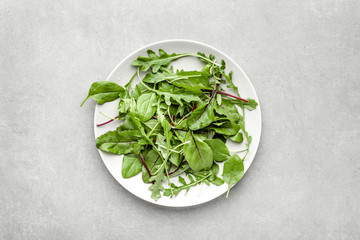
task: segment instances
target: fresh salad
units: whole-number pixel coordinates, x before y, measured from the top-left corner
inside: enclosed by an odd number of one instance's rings
[[[244,167],[243,162],[247,156],[252,139],[245,127],[245,111],[256,109],[258,103],[253,99],[248,99],[241,98],[238,87],[233,84],[231,71],[227,73],[224,59],[218,62],[213,54],[208,56],[200,52],[196,53],[168,54],[160,48],[158,56],[152,49],[147,51],[148,57],[140,56],[131,63],[134,68],[134,74],[125,86],[121,86],[115,82],[105,81],[94,82],[90,87],[88,95],[81,105],[90,98],[101,104],[119,99],[118,110],[118,116],[111,118],[106,122],[97,124],[98,128],[112,121],[120,121],[117,130],[107,132],[96,139],[96,147],[102,151],[119,155],[124,155],[122,165],[122,176],[127,179],[141,173],[143,182],[149,185],[151,196],[155,201],[164,196],[174,197],[183,191],[188,191],[193,187],[203,183],[208,184],[221,185],[225,182],[228,186],[227,198],[232,185],[241,179],[244,174]],[[190,71],[186,71],[169,67],[171,62],[183,57],[195,57],[204,63],[203,68]],[[233,141],[239,143],[239,151],[231,155],[226,145],[226,141]],[[224,161],[223,172],[219,174],[219,164]],[[225,91],[231,88],[236,94],[230,94]],[[145,72],[145,77],[140,77],[140,71]],[[132,84],[135,78],[140,82],[136,84]],[[238,152],[244,152],[240,158]]]

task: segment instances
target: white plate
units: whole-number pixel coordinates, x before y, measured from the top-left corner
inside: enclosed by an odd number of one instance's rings
[[[168,54],[175,53],[193,53],[202,52],[208,55],[213,53],[218,61],[224,59],[226,63],[226,72],[233,71],[233,81],[235,85],[239,87],[240,94],[244,98],[251,98],[259,102],[255,91],[250,81],[242,69],[228,56],[222,52],[208,45],[198,42],[187,40],[166,40],[148,45],[132,53],[117,65],[107,78],[108,81],[112,81],[124,86],[136,71],[135,67],[131,66],[131,62],[139,56],[147,56],[146,49],[151,49],[157,53],[159,49],[165,50]],[[177,197],[171,198],[163,196],[156,202],[150,196],[149,184],[144,184],[141,177],[141,173],[134,177],[125,180],[121,175],[122,161],[123,156],[110,154],[99,151],[105,165],[113,176],[123,187],[136,196],[148,202],[164,206],[175,207],[182,207],[198,205],[209,201],[223,194],[227,191],[227,183],[220,186],[202,184],[191,188],[187,195],[183,190]],[[255,156],[259,144],[261,132],[261,113],[259,104],[256,110],[250,111],[246,111],[246,129],[252,137],[252,142],[250,146],[250,150],[244,162],[245,172],[248,170]],[[96,106],[94,120],[95,136],[96,138],[107,131],[114,130],[119,126],[119,121],[115,121],[109,124],[99,127],[95,125],[109,120],[99,113],[101,112],[107,116],[116,117],[118,101],[114,101],[106,104]],[[186,57],[177,60],[172,63],[175,69],[196,70],[200,70],[204,64],[195,57]],[[229,150],[240,150],[245,148],[245,143],[238,144],[232,143],[227,143]],[[220,164],[219,176],[222,172],[222,164]],[[226,92],[233,93],[231,89],[227,88]],[[172,181],[176,182],[176,178],[171,178]],[[231,199],[232,193],[230,192],[229,198]],[[225,198],[225,194],[221,197]]]

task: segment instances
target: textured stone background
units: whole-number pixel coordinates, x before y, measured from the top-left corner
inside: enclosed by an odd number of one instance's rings
[[[291,1],[287,0],[203,1],[138,1],[51,1],[1,0],[0,5],[0,152],[0,239],[170,239],[286,239],[357,239],[360,235],[360,149],[360,67],[360,2],[356,0]],[[207,204],[188,209],[173,209],[154,206],[136,198],[119,185],[108,172],[94,146],[93,122],[94,102],[87,102],[83,108],[78,107],[93,81],[103,80],[120,60],[142,46],[159,40],[183,38],[205,42],[227,53],[241,65],[253,83],[262,104],[263,132],[258,154],[243,180],[232,191],[230,198],[221,197]]]

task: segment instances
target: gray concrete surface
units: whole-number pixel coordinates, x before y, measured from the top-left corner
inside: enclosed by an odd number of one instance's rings
[[[0,239],[359,239],[360,235],[360,149],[360,78],[360,2],[355,0],[287,1],[235,1],[84,1],[14,1],[2,0],[0,4],[0,152]],[[162,39],[185,38],[207,43],[227,53],[241,65],[251,79],[262,104],[263,132],[260,148],[253,164],[241,183],[234,188],[229,199],[221,197],[205,205],[188,209],[170,209],[151,205],[131,195],[115,181],[106,169],[94,145],[93,121],[94,103],[89,102],[82,108],[78,107],[93,81],[103,80],[120,60],[143,45]]]

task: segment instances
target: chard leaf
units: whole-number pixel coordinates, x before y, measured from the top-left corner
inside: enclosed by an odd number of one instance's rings
[[[142,71],[146,71],[150,69],[152,66],[152,72],[155,73],[163,66],[167,66],[173,61],[179,58],[186,56],[186,54],[179,54],[173,53],[169,55],[164,50],[160,49],[159,50],[159,56],[153,51],[149,49],[150,50],[147,50],[149,57],[143,57],[139,56],[138,58],[131,63],[132,64],[130,65],[142,67],[141,68]]]
[[[224,161],[230,158],[230,154],[229,151],[224,142],[223,142],[219,139],[209,139],[203,141],[208,144],[211,149],[213,153],[213,157],[214,161],[218,161],[219,162]]]
[[[204,104],[194,110],[189,118],[187,122],[190,130],[197,130],[208,126],[213,122],[215,118],[213,109],[213,105],[211,103],[209,104]]]
[[[157,101],[157,97],[155,93],[151,92],[152,93],[146,93],[141,95],[137,101],[137,117],[142,121],[146,121],[152,118],[154,115],[156,111],[157,107],[155,106],[158,100]]]
[[[98,137],[96,141],[96,147],[102,151],[117,154],[126,154],[131,153],[138,154],[142,148],[142,146],[138,143],[139,137],[139,132],[135,130],[126,130],[121,132],[115,131],[110,131]]]
[[[190,167],[195,171],[209,170],[211,167],[213,163],[213,156],[211,148],[203,141],[198,138],[189,132],[187,135],[186,141],[191,141],[183,146],[183,153]]]
[[[117,84],[113,82],[107,81],[97,81],[99,82],[94,82],[91,86],[89,90],[88,96],[86,98],[81,104],[80,106],[82,106],[88,98],[90,98],[96,100],[98,104],[103,104],[107,102],[113,101],[119,98],[119,94],[125,92],[125,89]]]
[[[226,196],[227,198],[231,187],[231,186],[238,182],[243,176],[244,174],[244,167],[242,159],[237,155],[235,153],[234,155],[230,157],[230,159],[225,162],[222,175],[223,179],[228,185],[228,191]]]
[[[158,170],[161,165],[160,157],[158,153],[154,150],[150,150],[144,157],[145,164],[146,164],[149,169],[150,173],[153,175]],[[142,168],[142,178],[145,183],[150,183],[149,178],[150,180],[150,177],[144,165]]]
[[[125,178],[129,178],[134,176],[141,172],[141,170],[143,165],[139,157],[133,154],[128,154],[123,157],[122,168],[122,177]]]

